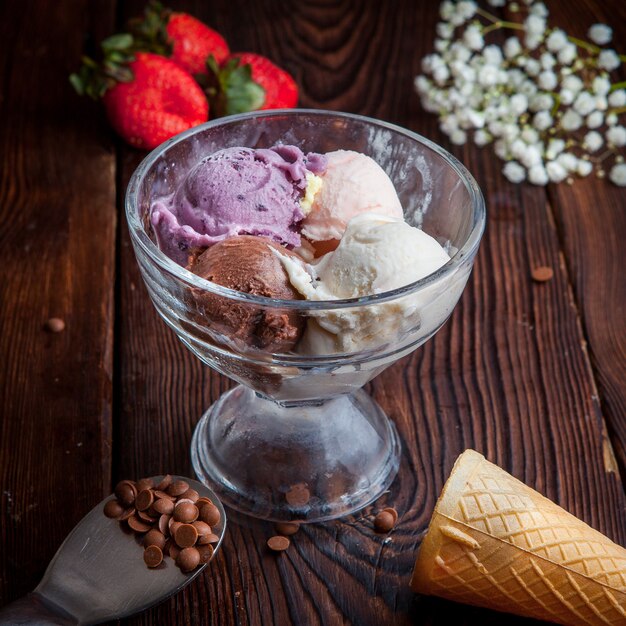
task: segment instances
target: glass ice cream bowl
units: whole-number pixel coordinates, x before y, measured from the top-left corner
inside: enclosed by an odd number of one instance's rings
[[[346,516],[375,501],[390,485],[399,469],[400,443],[395,426],[380,407],[360,388],[396,361],[419,347],[438,331],[450,315],[467,283],[485,225],[485,204],[476,182],[462,164],[438,145],[406,129],[385,122],[345,113],[299,109],[256,112],[214,120],[174,137],[148,155],[131,178],[126,197],[126,212],[134,249],[149,295],[163,320],[201,361],[239,383],[215,402],[200,419],[193,436],[191,454],[195,473],[231,508],[265,520],[315,522]],[[188,172],[203,157],[227,147],[267,148],[281,143],[295,145],[305,152],[324,153],[340,149],[363,152],[381,165],[395,185],[407,222],[434,237],[447,251],[451,260],[430,275],[394,290],[346,300],[281,300],[235,291],[203,279],[171,260],[157,248],[149,217],[152,201],[174,191]],[[287,350],[280,342],[260,341],[248,332],[251,322],[257,328],[287,319],[298,327],[302,338]]]

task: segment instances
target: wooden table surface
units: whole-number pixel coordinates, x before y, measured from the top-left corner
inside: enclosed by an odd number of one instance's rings
[[[380,375],[366,388],[396,422],[403,444],[401,470],[390,491],[376,506],[394,505],[401,515],[389,543],[372,531],[372,506],[353,518],[303,528],[288,552],[276,557],[264,548],[272,525],[240,517],[231,521],[222,550],[205,573],[178,596],[124,624],[449,624],[501,624],[502,614],[415,595],[407,588],[412,565],[438,495],[457,455],[470,446],[621,544],[626,546],[626,350],[624,252],[626,220],[625,191],[596,178],[544,188],[507,182],[490,148],[453,147],[438,129],[437,118],[422,109],[412,86],[423,56],[432,50],[438,3],[427,0],[370,1],[189,0],[172,6],[188,10],[222,32],[234,51],[248,49],[268,55],[294,73],[301,88],[300,106],[357,112],[403,125],[451,149],[472,171],[485,195],[489,219],[472,277],[453,316],[433,340]],[[84,50],[142,10],[142,3],[100,0],[25,1],[0,3],[0,261],[0,503],[0,605],[33,589],[68,530],[122,478],[172,472],[192,476],[188,447],[194,426],[204,409],[233,383],[200,364],[158,319],[140,277],[130,244],[121,202],[128,179],[145,154],[125,147],[110,131],[99,107],[75,96],[67,80]],[[581,37],[593,22],[611,23],[618,47],[626,41],[626,3],[616,0],[548,1],[552,22]],[[551,265],[555,278],[541,285],[530,280],[532,267]],[[56,335],[43,330],[47,318],[64,318],[67,330]],[[524,624],[532,621],[506,617],[508,624]]]

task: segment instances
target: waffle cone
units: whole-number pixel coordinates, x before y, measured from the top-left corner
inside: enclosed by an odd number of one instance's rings
[[[419,551],[411,583],[412,590],[420,593],[439,596],[456,601],[568,625],[626,625],[626,550],[472,450],[467,450],[458,459],[436,505],[430,525]]]

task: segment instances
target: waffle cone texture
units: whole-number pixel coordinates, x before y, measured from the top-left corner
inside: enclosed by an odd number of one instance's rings
[[[626,550],[472,450],[467,450],[458,459],[436,505],[432,519],[419,551],[411,583],[412,589],[419,593],[439,596],[456,601],[567,625],[626,625]]]

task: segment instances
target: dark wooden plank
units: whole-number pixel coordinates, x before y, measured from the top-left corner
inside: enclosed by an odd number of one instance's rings
[[[130,620],[128,624],[411,624],[501,624],[502,615],[413,595],[407,587],[414,556],[440,490],[457,454],[471,446],[621,543],[626,543],[625,500],[619,476],[606,470],[603,460],[603,423],[573,295],[544,189],[506,183],[491,152],[470,147],[454,150],[473,170],[488,200],[490,221],[474,274],[460,304],[447,325],[433,341],[380,376],[369,387],[376,399],[397,423],[404,445],[401,473],[382,503],[395,505],[401,518],[388,543],[372,531],[372,507],[347,520],[306,527],[297,535],[290,550],[277,558],[263,548],[272,526],[254,520],[232,516],[224,545],[208,573],[172,601]],[[234,48],[244,47],[270,55],[296,73],[303,88],[301,105],[349,110],[399,122],[446,145],[434,117],[423,112],[411,87],[422,56],[431,50],[436,14],[436,3],[296,2],[289,13],[280,2],[231,2],[189,3],[182,5],[221,29]],[[125,233],[121,257],[120,348],[119,478],[166,470],[191,473],[188,449],[193,427],[201,413],[230,383],[199,364],[177,341],[152,310]],[[555,280],[542,286],[532,283],[529,270],[539,262],[555,266]],[[127,181],[139,157],[129,153],[124,160],[123,182]],[[506,617],[512,624],[532,622]]]
[[[78,0],[57,3],[27,2],[0,4],[0,70],[3,82],[0,100],[0,181],[0,316],[2,327],[0,338],[0,402],[2,417],[0,424],[0,605],[30,589],[38,582],[48,562],[72,526],[109,490],[111,453],[112,354],[115,229],[116,222],[114,160],[108,133],[98,114],[86,115],[85,103],[74,95],[67,78],[83,52],[83,33],[90,30],[100,37],[113,20],[110,3]],[[55,335],[43,329],[47,318],[64,318],[66,331]]]
[[[624,322],[626,307],[626,285],[620,260],[626,235],[626,195],[623,188],[616,187],[608,181],[593,177],[575,183],[573,187],[562,185],[551,187],[549,193],[577,303],[581,311],[584,332],[596,376],[602,408],[622,474],[622,480],[626,477],[626,350],[626,326]],[[614,28],[613,45],[621,53],[626,52],[626,5],[622,3],[609,4],[581,0],[577,0],[566,8],[557,3],[552,11],[554,19],[575,36],[585,38],[587,30],[580,25],[600,22],[609,24]],[[613,82],[626,80],[626,66],[612,74]],[[611,465],[612,455],[607,447],[607,465]]]

